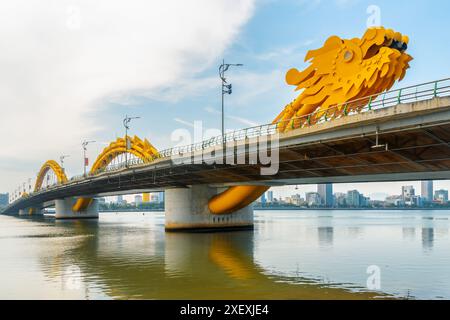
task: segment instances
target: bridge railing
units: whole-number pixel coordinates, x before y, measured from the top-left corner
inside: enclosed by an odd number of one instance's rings
[[[450,96],[450,78],[434,81],[364,97],[331,107],[326,110],[319,110],[304,116],[291,118],[287,120],[282,120],[275,123],[265,124],[234,131],[226,133],[224,136],[220,135],[201,142],[189,145],[166,149],[159,152],[161,158],[166,158],[203,150],[218,145],[228,142],[242,140],[262,136],[268,136],[280,131],[281,128],[291,126],[291,129],[295,129],[309,126],[376,109],[393,106],[402,103],[416,102],[438,97]]]

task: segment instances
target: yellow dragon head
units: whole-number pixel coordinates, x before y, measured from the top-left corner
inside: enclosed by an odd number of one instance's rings
[[[361,39],[357,38],[349,40],[333,36],[327,39],[323,47],[316,50],[308,51],[304,61],[310,61],[310,66],[301,72],[296,69],[289,70],[286,75],[287,84],[296,86],[297,90],[303,90],[297,99],[287,106],[279,116],[275,119],[274,123],[278,123],[278,130],[282,132],[298,127],[303,122],[300,118],[317,110],[315,116],[320,117],[331,108],[361,98],[375,95],[391,88],[396,80],[402,80],[409,67],[409,63],[413,58],[406,53],[409,40],[408,37],[392,30],[381,27],[369,28]],[[333,112],[339,111],[339,108],[333,108]],[[358,101],[360,107],[363,101]]]

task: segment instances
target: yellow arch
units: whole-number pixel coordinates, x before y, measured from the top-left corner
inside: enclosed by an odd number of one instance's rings
[[[89,173],[92,175],[102,171],[104,169],[117,157],[122,154],[129,153],[134,155],[146,163],[150,162],[160,156],[157,150],[147,139],[141,140],[138,136],[128,137],[129,143],[128,149],[127,147],[125,138],[118,138],[103,150],[97,158],[92,167]],[[92,202],[93,198],[78,198],[72,208],[73,212],[78,212],[86,210]]]
[[[40,190],[42,186],[45,175],[51,170],[55,173],[56,177],[57,177],[58,183],[66,183],[68,180],[66,175],[64,171],[60,165],[55,161],[54,160],[50,160],[46,162],[45,162],[38,173],[35,185],[34,192],[36,192]]]
[[[146,139],[142,140],[136,136],[132,137],[128,137],[129,141],[129,148],[126,147],[126,142],[125,138],[119,138],[103,150],[94,163],[90,171],[90,174],[94,174],[101,170],[105,168],[117,157],[122,154],[129,153],[134,155],[145,162],[150,162],[159,156],[157,149]]]

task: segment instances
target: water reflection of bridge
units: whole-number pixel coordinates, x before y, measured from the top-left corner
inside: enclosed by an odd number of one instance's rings
[[[323,299],[329,297],[335,299],[364,299],[376,296],[372,293],[353,293],[343,289],[326,287],[308,278],[271,275],[257,264],[253,258],[253,231],[221,233],[164,233],[162,227],[156,227],[149,232],[147,227],[140,229],[133,226],[119,225],[89,221],[63,221],[56,224],[72,233],[79,241],[69,251],[64,243],[56,250],[60,250],[59,261],[43,261],[42,267],[49,278],[57,278],[67,274],[63,269],[74,263],[81,273],[81,281],[86,282],[94,279],[106,295],[116,298],[131,299],[135,298],[162,299],[288,299]]]

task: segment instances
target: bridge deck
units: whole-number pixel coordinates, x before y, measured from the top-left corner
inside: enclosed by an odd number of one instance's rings
[[[260,173],[260,165],[241,164],[237,165],[175,164],[170,158],[164,158],[147,165],[107,173],[44,190],[15,202],[6,211],[13,212],[21,208],[41,204],[59,198],[75,196],[104,195],[148,191],[199,184],[222,186],[245,184],[261,184],[274,185],[340,182],[391,181],[439,179],[450,179],[450,97],[445,97],[413,103],[403,104],[346,117],[289,132],[279,136],[279,170],[277,174],[263,177]],[[374,148],[377,129],[379,133],[379,144],[387,144],[387,148]],[[238,143],[250,145],[254,142],[250,139]],[[184,156],[190,159],[199,153],[191,153]],[[245,156],[249,156],[250,148],[247,147]],[[236,149],[234,156],[239,156]]]

